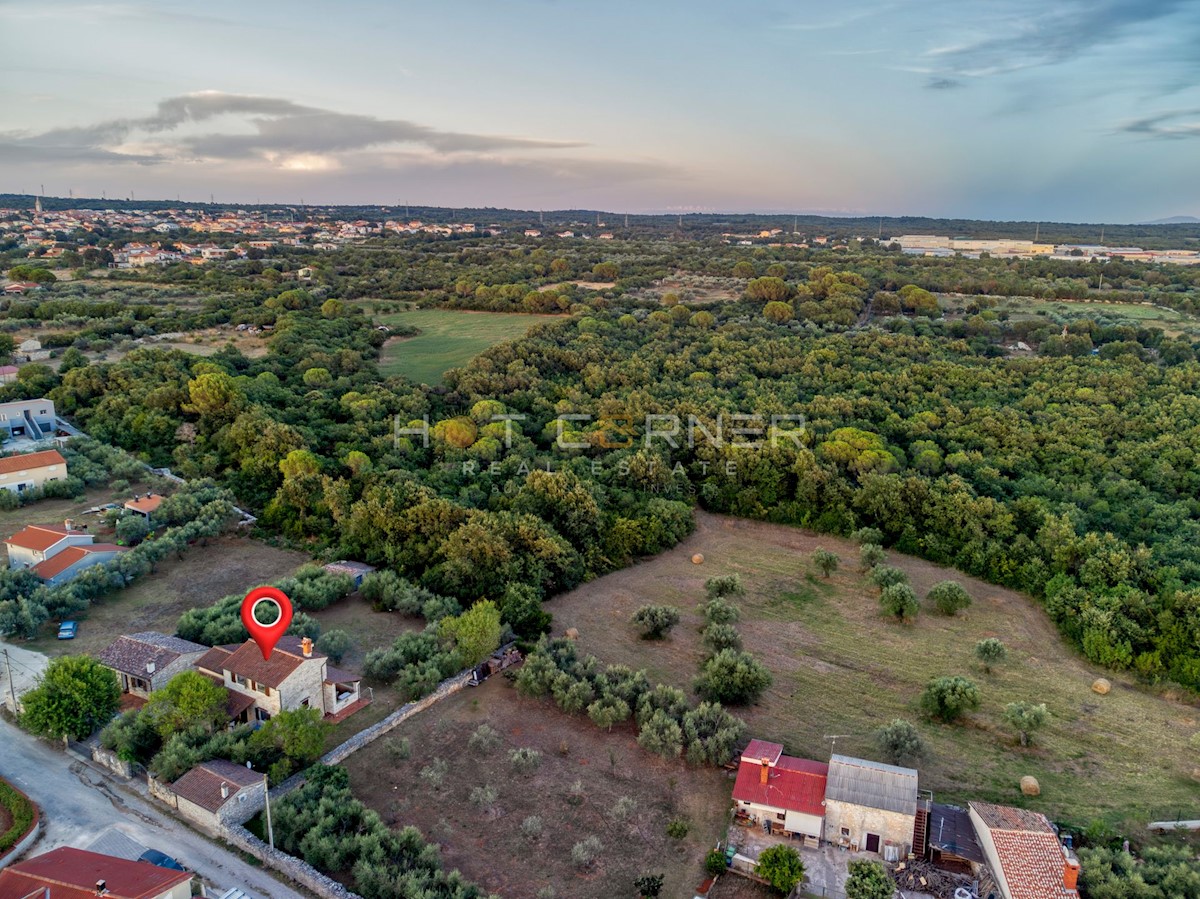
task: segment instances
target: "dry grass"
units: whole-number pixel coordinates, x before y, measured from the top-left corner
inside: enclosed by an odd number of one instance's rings
[[[741,711],[755,735],[784,743],[793,754],[827,759],[834,734],[838,751],[874,757],[872,732],[895,716],[918,720],[917,699],[931,677],[961,673],[978,681],[984,705],[961,726],[919,725],[931,752],[920,767],[923,785],[945,802],[977,798],[1028,806],[1074,821],[1103,817],[1116,822],[1174,818],[1200,800],[1194,751],[1186,743],[1200,728],[1200,703],[1153,694],[1126,676],[1097,669],[1064,644],[1050,620],[1032,599],[914,558],[889,553],[889,562],[905,570],[920,596],[938,581],[954,577],[976,600],[969,611],[948,619],[926,609],[911,627],[898,624],[880,614],[876,592],[858,574],[857,547],[849,542],[787,527],[698,513],[696,533],[674,550],[551,600],[556,633],[578,627],[581,647],[608,662],[647,668],[652,679],[688,688],[704,655],[698,632],[706,577],[737,572],[748,589],[739,627],[747,647],[771,669],[776,681],[758,705]],[[1014,734],[1001,722],[1004,704],[1019,700],[1046,702],[1053,717],[1030,749],[1017,748]],[[683,609],[683,619],[665,642],[639,641],[628,620],[635,609],[648,602],[673,604]],[[990,635],[1003,639],[1009,650],[1008,660],[986,675],[972,657],[975,642]],[[842,569],[826,582],[808,563],[808,556],[819,545],[840,554]],[[1039,778],[1042,797],[1022,799],[1018,779],[1027,773]],[[1102,674],[1114,682],[1113,693],[1101,697],[1090,691],[1093,680]],[[690,562],[696,551],[706,556],[702,566]]]
[[[417,823],[428,839],[441,844],[444,864],[508,899],[531,899],[547,885],[562,899],[596,899],[633,894],[632,881],[646,872],[666,874],[664,896],[685,896],[704,879],[701,862],[705,853],[723,834],[731,786],[725,772],[660,760],[638,748],[629,727],[603,732],[584,718],[569,717],[547,702],[521,698],[503,677],[495,677],[480,687],[462,691],[412,719],[346,761],[355,794],[396,827]],[[571,863],[572,846],[594,834],[603,844],[595,864],[582,872]],[[531,774],[515,774],[507,758],[510,749],[529,746],[543,753],[540,766]],[[469,736],[484,722],[500,733],[500,745],[486,753],[468,748]],[[486,784],[496,790],[496,803],[490,810],[471,803],[472,790]],[[420,772],[438,758],[448,766],[441,786],[433,786]],[[677,816],[691,823],[689,835],[680,841],[666,836],[666,823]],[[610,811],[622,796],[634,798],[638,807],[624,820],[615,820]],[[522,835],[521,823],[532,814],[542,818],[542,834],[534,840]],[[407,738],[412,757],[400,759],[394,749]],[[581,790],[574,796],[571,787],[578,781]]]

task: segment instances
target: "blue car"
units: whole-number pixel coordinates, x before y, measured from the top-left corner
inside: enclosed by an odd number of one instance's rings
[[[161,867],[179,871],[186,871],[186,869],[175,859],[157,850],[152,849],[148,849],[140,856],[138,860],[152,864]]]
[[[67,640],[76,638],[78,626],[77,622],[73,621],[64,621],[60,626],[57,636],[59,640]]]

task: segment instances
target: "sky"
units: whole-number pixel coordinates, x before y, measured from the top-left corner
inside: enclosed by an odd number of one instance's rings
[[[0,0],[0,191],[69,195],[279,203],[371,203],[540,209],[593,208],[616,212],[773,212],[1103,222],[1132,222],[1200,213],[1200,0],[863,0],[835,3],[800,0],[468,0],[311,3],[306,0],[72,2],[68,0]]]

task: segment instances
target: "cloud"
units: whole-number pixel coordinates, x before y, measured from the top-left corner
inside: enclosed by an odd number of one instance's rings
[[[1095,51],[1134,39],[1150,24],[1188,10],[1188,0],[1062,0],[1050,5],[1038,0],[1015,5],[1007,18],[989,15],[985,32],[976,37],[927,51],[924,56],[934,67],[935,75],[925,86],[934,89],[943,88],[942,81],[955,81],[1007,74],[1024,70],[1063,64]],[[1197,37],[1196,22],[1190,20],[1172,36],[1192,43]]]
[[[1116,128],[1118,132],[1138,135],[1156,139],[1175,140],[1190,138],[1200,138],[1200,109],[1168,111],[1126,122]]]
[[[963,82],[957,79],[945,77],[931,77],[926,83],[926,88],[937,90],[946,90],[955,89],[963,86]]]
[[[164,99],[152,114],[137,118],[114,119],[83,126],[58,128],[31,135],[19,132],[0,133],[0,159],[8,162],[45,161],[106,164],[127,163],[150,165],[171,162],[201,162],[260,159],[284,169],[310,170],[335,166],[339,155],[384,148],[421,148],[430,154],[449,154],[577,148],[579,143],[440,130],[410,121],[339,112],[302,105],[288,99],[208,91]],[[217,122],[240,126],[194,134],[190,126]]]

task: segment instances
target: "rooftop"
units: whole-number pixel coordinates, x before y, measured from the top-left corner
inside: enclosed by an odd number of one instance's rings
[[[212,812],[216,812],[241,789],[263,783],[263,775],[247,768],[222,759],[216,759],[198,765],[190,770],[172,784],[172,790],[180,796]],[[227,786],[228,796],[222,798],[221,789],[223,784]]]
[[[8,538],[5,542],[23,548],[38,552],[43,552],[68,535],[83,535],[87,532],[76,530],[70,530],[62,525],[30,525]]]
[[[151,899],[192,878],[192,874],[164,868],[144,862],[127,860],[68,847],[62,847],[12,865],[0,872],[0,899],[22,899],[49,888],[51,899],[95,899],[95,887],[98,881],[105,881],[107,899]]]
[[[831,758],[826,799],[915,816],[918,787],[918,771],[912,769],[834,754]]]
[[[91,544],[67,547],[53,556],[33,566],[30,570],[44,580],[48,580],[60,574],[72,565],[80,561],[89,555],[96,553],[119,553],[127,551],[127,548],[111,544]]]
[[[930,845],[945,854],[955,856],[982,864],[985,860],[979,847],[972,823],[966,810],[958,807],[932,803],[927,831]]]
[[[783,745],[753,738],[748,744],[741,754],[741,760],[759,763],[765,758],[772,764],[776,764],[783,755]]]
[[[249,639],[236,647],[214,647],[197,661],[196,666],[209,671],[219,672],[227,670],[234,675],[241,676],[270,687],[277,687],[304,662],[309,660],[302,655],[300,637],[285,635],[279,639],[268,661],[262,658],[262,652],[256,643]],[[311,654],[311,659],[324,659],[325,655],[315,650]]]
[[[67,460],[56,450],[44,450],[0,458],[0,473],[12,473],[45,467],[53,465],[65,465]]]
[[[829,766],[824,763],[785,756],[778,758],[777,763],[769,767],[767,783],[763,785],[761,777],[762,762],[747,761],[743,755],[733,792],[733,799],[738,802],[749,801],[755,804],[818,816],[825,816],[824,804]]]
[[[135,498],[124,503],[124,508],[137,512],[148,515],[157,510],[163,501],[164,497],[160,494],[147,493],[143,496]]]
[[[973,801],[970,805],[987,829],[994,844],[1002,875],[1012,899],[1078,899],[1078,890],[1066,888],[1064,879],[1067,857],[1047,818],[1039,813]]]
[[[175,661],[182,655],[192,653],[204,653],[208,647],[178,638],[155,632],[144,632],[121,636],[98,654],[99,661],[108,667],[125,673],[139,675],[149,672],[148,666],[153,665],[159,669]]]

